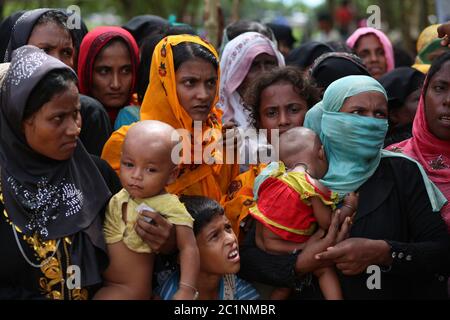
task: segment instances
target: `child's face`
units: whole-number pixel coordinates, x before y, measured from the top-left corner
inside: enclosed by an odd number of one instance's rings
[[[139,140],[129,140],[124,143],[122,153],[120,171],[120,178],[122,185],[130,194],[134,198],[148,198],[163,193],[166,185],[175,181],[179,169],[173,164],[170,158],[170,149],[162,147],[155,147],[151,145],[143,147]]]
[[[261,92],[260,113],[260,129],[279,129],[279,133],[280,135],[289,129],[303,125],[305,115],[308,109],[306,100],[299,96],[291,83],[282,82],[280,83],[276,83],[266,88]],[[269,143],[271,140],[270,130],[269,132]]]
[[[238,243],[237,238],[233,231],[229,222],[225,215],[217,215],[197,234],[196,238],[199,250],[201,271],[207,273],[221,275],[233,273],[237,273],[240,268],[240,258],[238,248]]]

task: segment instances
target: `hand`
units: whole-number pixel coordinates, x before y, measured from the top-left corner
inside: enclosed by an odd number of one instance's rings
[[[176,300],[193,300],[195,296],[195,292],[192,289],[184,287],[181,286],[171,299]]]
[[[356,213],[358,206],[359,197],[359,193],[354,192],[350,192],[352,193],[347,194],[344,199],[343,202],[343,206],[349,209],[344,210],[340,210],[342,214],[341,215],[340,219],[341,219],[340,223],[342,223],[347,217],[347,216],[351,218],[350,223],[351,225],[354,216]]]
[[[439,26],[437,30],[438,32],[438,37],[443,39],[441,42],[442,47],[443,46],[448,46],[450,49],[450,21],[447,22]]]
[[[242,144],[242,140],[240,136],[240,133],[235,123],[230,121],[223,124],[222,129],[223,139],[223,147],[226,148],[230,149],[239,150]]]
[[[158,212],[146,211],[142,211],[142,215],[152,219],[151,223],[146,222],[142,217],[139,218],[136,225],[136,231],[138,235],[142,238],[144,242],[148,244],[151,249],[156,253],[161,252],[167,254],[173,252],[176,247],[176,240],[175,229],[172,224],[159,214]]]
[[[324,233],[322,229],[318,231],[306,242],[306,247],[302,251],[297,258],[295,269],[298,274],[311,272],[319,268],[331,266],[335,263],[329,260],[317,259],[316,255],[324,251],[347,238],[348,236],[350,222],[350,218],[346,218],[340,229],[339,228],[340,212],[338,211],[332,216],[332,220],[326,236],[323,237]]]
[[[359,274],[365,271],[369,265],[376,264],[382,264],[386,265],[390,264],[389,255],[390,250],[389,246],[385,241],[379,240],[374,240],[362,238],[348,238],[332,247],[327,248],[325,252],[317,254],[316,258],[322,261],[333,261],[338,269],[345,275],[354,275]]]

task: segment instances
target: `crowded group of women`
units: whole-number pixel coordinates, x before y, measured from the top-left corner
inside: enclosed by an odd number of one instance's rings
[[[182,286],[192,299],[269,299],[273,288],[291,288],[288,299],[324,299],[313,271],[327,266],[336,270],[344,299],[446,299],[450,298],[450,24],[429,26],[419,38],[415,65],[401,66],[395,61],[392,43],[383,31],[367,27],[357,29],[343,44],[310,42],[283,54],[278,49],[276,36],[270,27],[254,21],[237,21],[226,27],[220,49],[197,36],[189,25],[173,26],[166,20],[153,15],[137,16],[122,26],[101,26],[88,31],[84,24],[78,29],[68,29],[66,12],[55,9],[39,9],[15,13],[1,23],[0,82],[0,210],[0,299],[102,299],[101,289],[110,284],[104,276],[111,259],[103,231],[105,210],[111,197],[122,189],[121,166],[130,164],[121,160],[123,140],[134,123],[153,119],[193,134],[188,151],[195,153],[196,138],[204,150],[221,143],[225,147],[202,161],[179,163],[177,177],[164,188],[168,193],[177,195],[193,219],[193,233],[198,247],[199,265],[197,282],[186,284],[178,279],[179,269],[176,227],[162,214],[145,209],[132,228],[156,255],[152,278],[152,299],[172,299]],[[254,191],[256,177],[268,166],[261,156],[252,161],[223,162],[228,153],[249,156],[268,149],[272,160],[277,162],[275,140],[291,129],[305,126],[319,136],[329,166],[321,182],[342,200],[348,193],[358,193],[355,214],[342,220],[339,208],[333,213],[329,229],[307,234],[306,243],[298,250],[282,254],[265,251],[254,241],[258,223],[250,213],[256,203]],[[264,138],[239,139],[239,133],[250,128],[259,131]],[[372,265],[377,267],[379,278],[374,286],[368,285]],[[194,135],[194,123],[200,121],[201,137]],[[294,221],[284,221],[284,230],[293,230]],[[128,263],[129,272],[139,267]]]

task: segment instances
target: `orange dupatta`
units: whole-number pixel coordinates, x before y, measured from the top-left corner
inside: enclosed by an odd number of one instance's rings
[[[167,36],[157,44],[153,54],[150,75],[150,81],[141,108],[141,120],[158,120],[169,124],[176,129],[184,129],[193,132],[193,120],[180,104],[177,96],[175,74],[173,59],[172,47],[183,42],[190,42],[197,43],[207,48],[218,59],[217,51],[210,45],[197,36],[187,35]],[[174,194],[202,195],[219,201],[228,188],[229,182],[238,174],[238,165],[212,164],[203,164],[181,164],[180,175],[176,181],[166,187],[167,191]],[[102,156],[118,173],[120,168],[120,156],[122,143],[129,126],[124,126],[113,133],[103,149]],[[217,129],[208,131],[210,134],[203,138],[203,148],[218,141],[217,132],[221,132],[221,111],[215,107],[218,100],[218,86],[212,108],[208,119],[203,123],[202,132],[204,137],[208,129]],[[218,77],[221,75],[218,69]],[[219,158],[220,154],[214,155]],[[218,78],[217,86],[220,82]]]

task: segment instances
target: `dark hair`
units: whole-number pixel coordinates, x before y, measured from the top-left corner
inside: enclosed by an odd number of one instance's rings
[[[69,88],[70,83],[77,84],[77,80],[76,76],[72,70],[66,68],[61,69],[56,69],[51,71],[44,76],[33,89],[31,93],[28,98],[22,119],[25,120],[29,118],[38,111],[44,104],[48,102],[56,95],[60,93]]]
[[[139,103],[141,104],[143,100],[149,83],[149,79],[151,63],[154,50],[156,46],[164,37],[162,34],[155,34],[142,39],[142,45],[140,49],[140,60],[137,74],[136,85],[136,90],[138,98]]]
[[[274,36],[272,30],[267,26],[261,23],[256,21],[244,20],[239,20],[230,24],[226,27],[226,31],[227,35],[229,41],[246,32],[250,32],[251,31],[260,33],[273,40]]]
[[[432,63],[427,75],[427,82],[426,80],[424,91],[426,95],[428,88],[428,86],[432,78],[441,68],[443,64],[450,60],[450,51],[448,51],[436,58]]]
[[[168,27],[164,34],[167,36],[172,35],[179,35],[184,34],[197,35],[196,31],[190,25],[186,24],[180,24],[176,25],[172,25]]]
[[[173,52],[174,68],[176,72],[180,66],[185,62],[194,58],[200,58],[212,64],[217,71],[219,65],[218,61],[212,52],[211,52],[205,47],[197,43],[189,42],[183,42],[173,47]]]
[[[198,235],[205,226],[212,221],[213,218],[224,214],[224,210],[217,201],[211,199],[203,196],[193,196],[181,195],[180,200],[185,206],[187,210],[190,214],[194,220],[194,224],[193,229],[195,235]]]
[[[265,73],[251,84],[244,96],[245,106],[250,112],[251,121],[255,128],[260,128],[260,113],[261,95],[262,91],[273,84],[282,83],[289,83],[293,85],[295,91],[303,98],[307,101],[308,108],[311,108],[319,99],[319,91],[311,82],[309,78],[296,67],[288,66],[273,69]]]

